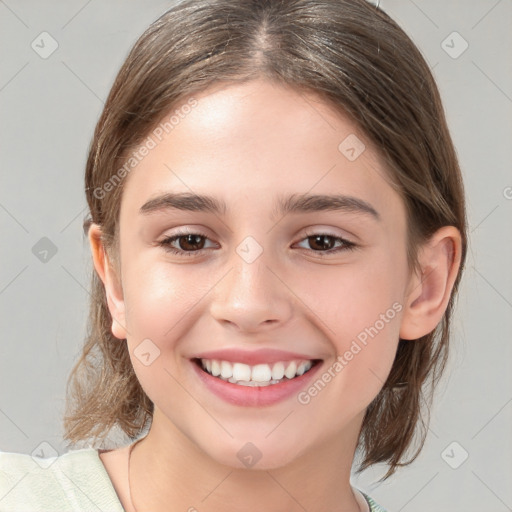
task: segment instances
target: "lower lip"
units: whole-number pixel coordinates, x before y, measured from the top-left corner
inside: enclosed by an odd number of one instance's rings
[[[256,407],[263,406],[268,406],[287,399],[299,393],[309,382],[321,367],[322,363],[320,362],[312,366],[312,368],[301,376],[280,383],[263,386],[252,387],[234,384],[213,376],[202,370],[196,362],[191,361],[192,365],[198,376],[211,392],[227,402],[235,405]]]

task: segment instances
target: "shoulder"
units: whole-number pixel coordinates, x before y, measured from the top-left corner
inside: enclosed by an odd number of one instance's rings
[[[99,457],[98,451],[91,448],[70,451],[57,457],[42,458],[25,454],[0,451],[0,512],[42,511],[75,510],[101,510],[107,512],[124,512],[122,507],[106,470]]]

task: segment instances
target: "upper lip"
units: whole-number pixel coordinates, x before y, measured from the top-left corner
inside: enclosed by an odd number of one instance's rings
[[[239,362],[252,366],[258,364],[273,363],[282,361],[305,360],[317,360],[319,359],[308,355],[286,351],[273,349],[244,350],[238,349],[230,349],[226,348],[221,350],[203,352],[192,357],[192,359],[205,359],[226,361],[234,363]]]

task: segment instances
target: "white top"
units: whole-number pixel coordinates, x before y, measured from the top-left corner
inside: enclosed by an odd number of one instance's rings
[[[60,456],[48,458],[40,458],[25,454],[5,452],[0,452],[0,512],[124,512],[123,508],[107,472],[99,456],[98,451],[91,448],[72,450]]]
[[[78,450],[72,450],[62,455],[48,458],[41,458],[25,454],[0,451],[0,512],[125,512],[97,450],[91,447]],[[361,491],[368,504],[371,512],[387,512],[370,497]]]

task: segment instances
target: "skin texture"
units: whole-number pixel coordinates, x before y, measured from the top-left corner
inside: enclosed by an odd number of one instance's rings
[[[89,236],[95,268],[105,284],[115,337],[126,341],[137,377],[156,408],[149,435],[133,450],[131,466],[132,495],[137,509],[159,510],[246,511],[257,509],[269,511],[365,511],[350,487],[350,470],[365,409],[380,390],[391,368],[399,338],[414,339],[433,331],[443,316],[460,263],[460,236],[457,229],[448,225],[438,231],[420,253],[424,277],[410,274],[406,259],[406,220],[403,202],[391,185],[378,155],[364,135],[346,118],[313,95],[262,80],[216,87],[195,96],[199,103],[148,154],[127,177],[120,210],[120,263],[118,269],[108,258],[99,240],[100,228],[92,224]],[[254,349],[269,348],[301,352],[324,361],[319,376],[347,351],[355,337],[374,323],[396,303],[401,308],[309,404],[299,404],[295,396],[266,408],[231,405],[211,393],[194,374],[190,358],[202,351],[226,348]],[[303,194],[346,194],[368,201],[380,215],[380,222],[363,213],[339,211],[293,213],[272,218],[275,197]],[[167,191],[208,194],[227,202],[227,214],[170,210],[143,215],[138,211],[147,200]],[[206,235],[196,247],[205,249],[199,254],[173,255],[157,243],[183,228]],[[126,448],[101,455],[127,510],[133,510],[126,495]],[[318,233],[341,237],[358,245],[355,250],[322,255],[306,236]],[[235,249],[249,235],[264,249],[253,263],[244,262]],[[353,133],[367,146],[358,158],[351,162],[337,147]],[[141,363],[133,352],[148,337],[161,353],[148,367]],[[237,457],[238,451],[250,440],[263,455],[254,467],[248,470]],[[190,248],[184,239],[173,242],[174,248]]]

